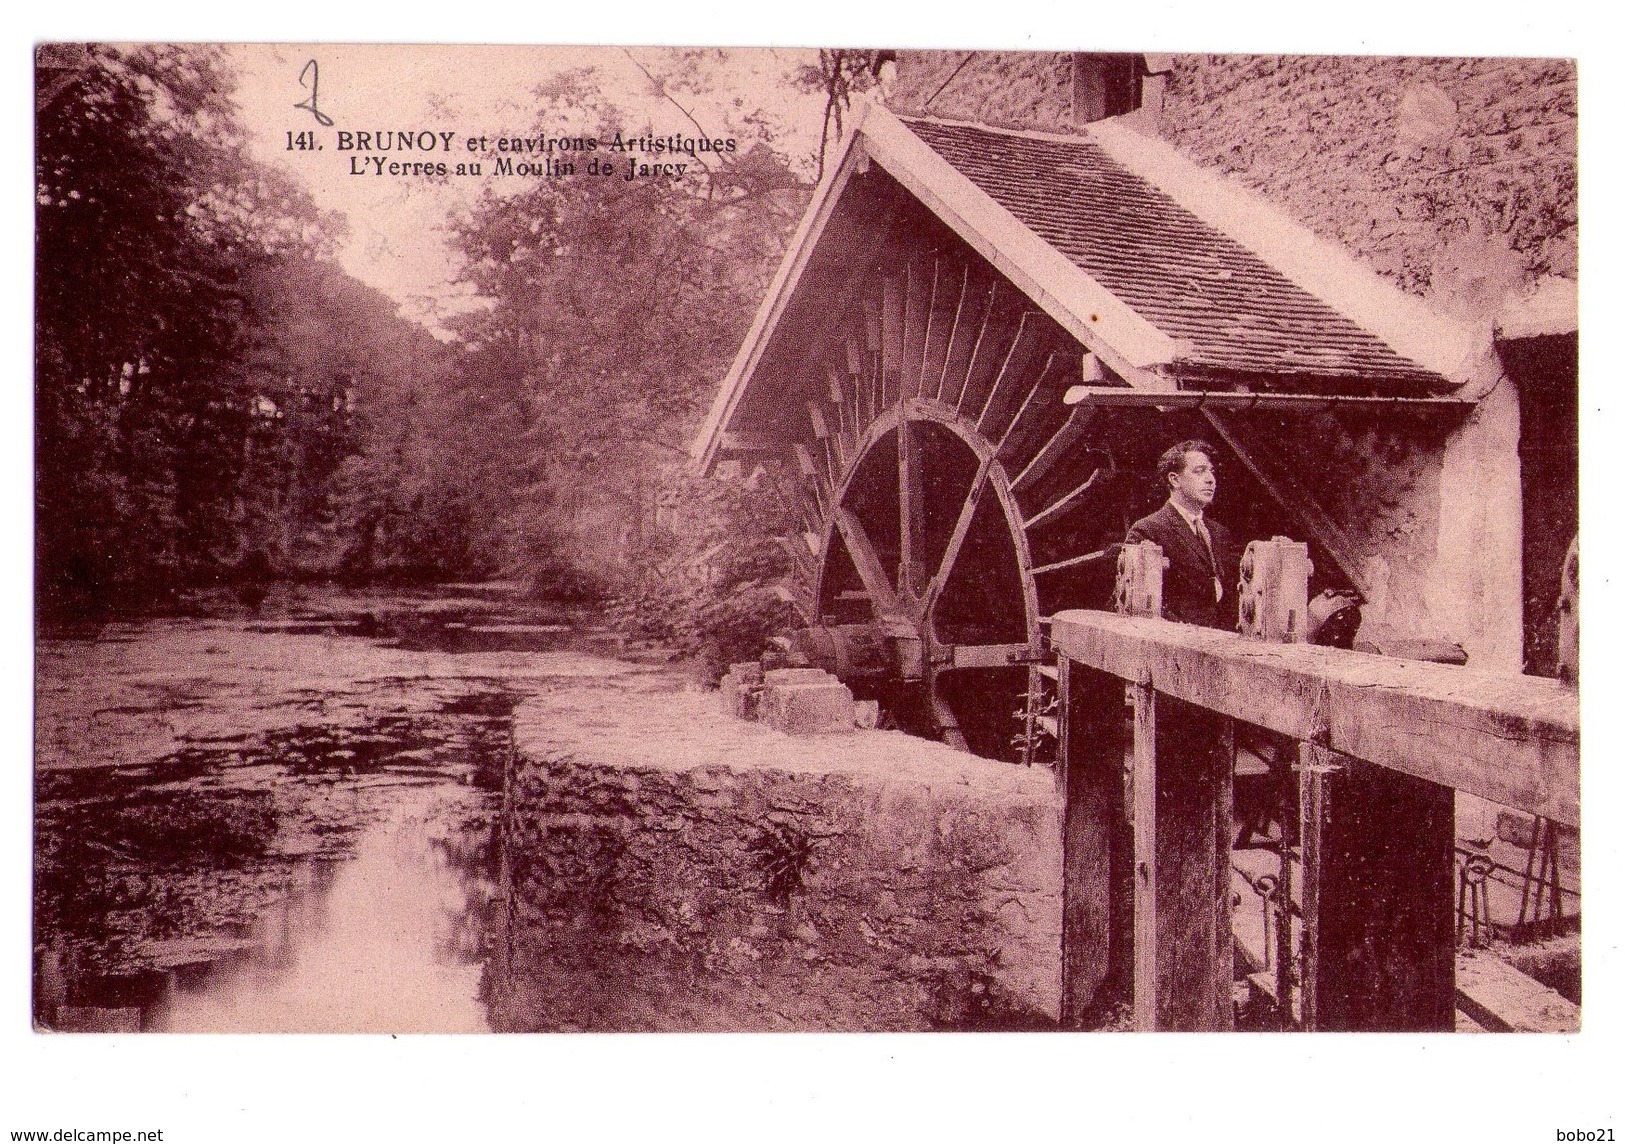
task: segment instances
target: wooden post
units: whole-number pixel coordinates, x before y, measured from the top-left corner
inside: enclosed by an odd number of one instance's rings
[[[1454,796],[1450,788],[1304,744],[1300,751],[1301,829],[1304,868],[1302,976],[1302,1020],[1305,1029],[1331,1031],[1451,1031],[1454,1026]]]
[[[1233,964],[1229,884],[1230,800],[1233,751],[1230,720],[1142,686],[1136,686],[1135,801],[1135,1011],[1138,1030],[1215,1031],[1234,1027],[1230,996]]]
[[[1081,667],[1060,659],[1061,708],[1063,715],[1061,773],[1064,781],[1063,862],[1062,1026],[1074,1028],[1089,1026],[1092,1017],[1127,994],[1132,976],[1132,931],[1131,844],[1123,798],[1122,769],[1128,742],[1122,681],[1106,673]]]
[[[1133,991],[1136,1029],[1193,1030],[1231,1029],[1234,1019],[1230,998],[1233,962],[1229,884],[1233,746],[1230,720],[1156,693],[1150,673],[1143,673],[1131,688],[1135,726],[1130,782],[1133,823]],[[1144,541],[1121,549],[1115,598],[1120,613],[1160,617],[1165,558],[1159,545]]]
[[[1134,968],[1133,989],[1135,1028],[1141,1032],[1158,1029],[1160,928],[1158,924],[1159,872],[1157,844],[1157,742],[1156,696],[1147,677],[1133,687],[1134,729],[1131,780],[1133,825],[1134,887]]]

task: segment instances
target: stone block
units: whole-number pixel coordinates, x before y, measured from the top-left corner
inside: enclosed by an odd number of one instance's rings
[[[813,682],[772,687],[764,693],[763,720],[776,729],[789,734],[802,735],[830,732],[843,732],[855,729],[854,702],[850,690],[832,677],[826,677],[827,682]]]
[[[760,664],[738,664],[732,665],[720,683],[719,688],[724,707],[733,717],[743,719],[757,719],[759,714],[758,707],[761,694],[762,674]]]
[[[819,668],[780,668],[767,671],[762,677],[763,685],[769,688],[793,684],[825,682],[834,678],[826,671]]]

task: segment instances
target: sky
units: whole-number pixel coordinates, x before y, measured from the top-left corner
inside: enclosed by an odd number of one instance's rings
[[[498,45],[295,45],[253,44],[229,49],[240,79],[236,99],[253,156],[287,171],[309,190],[320,208],[343,215],[348,232],[336,255],[344,269],[400,302],[403,314],[433,327],[438,318],[472,304],[466,290],[453,284],[457,260],[445,242],[447,216],[469,208],[482,192],[507,193],[531,185],[523,176],[495,177],[489,157],[469,154],[467,138],[534,136],[538,126],[555,137],[590,126],[550,117],[538,124],[547,88],[567,72],[582,70],[607,107],[606,121],[629,132],[699,134],[685,110],[711,135],[737,137],[741,153],[762,123],[778,137],[780,150],[805,157],[816,152],[823,100],[789,82],[796,67],[817,60],[814,51],[744,49],[703,55],[665,98],[651,78],[673,76],[680,64],[676,51],[658,48],[571,48]],[[372,132],[451,132],[451,151],[431,158],[457,161],[482,160],[482,175],[435,181],[379,175],[358,150],[341,151],[342,133]],[[317,108],[332,123],[325,126],[299,105],[309,99],[307,63],[316,60]],[[290,149],[289,135],[312,131],[321,151]],[[422,154],[372,152],[388,160],[423,159]]]

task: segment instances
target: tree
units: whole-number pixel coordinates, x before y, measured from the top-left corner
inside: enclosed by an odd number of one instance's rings
[[[243,280],[250,268],[298,252],[316,251],[329,224],[289,182],[251,164],[232,125],[229,80],[217,51],[200,47],[94,47],[73,51],[42,47],[36,137],[36,579],[41,610],[83,612],[166,592],[217,570],[230,544],[254,396],[242,362],[249,302]]]
[[[505,516],[517,556],[535,568],[569,565],[590,578],[612,578],[653,541],[658,499],[685,458],[684,447],[746,328],[785,240],[805,201],[806,189],[763,137],[729,151],[694,150],[674,156],[688,165],[683,178],[626,177],[629,161],[661,156],[617,149],[613,141],[641,135],[617,126],[581,78],[560,84],[540,123],[589,122],[584,134],[604,142],[596,154],[614,173],[545,180],[516,195],[487,194],[453,229],[464,258],[463,278],[492,304],[460,324],[470,352],[462,367],[503,420],[487,447],[502,450],[501,468],[516,494]]]

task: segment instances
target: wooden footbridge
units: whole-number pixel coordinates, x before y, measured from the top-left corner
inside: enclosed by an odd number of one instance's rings
[[[1063,700],[1061,767],[1066,790],[1063,1021],[1074,1022],[1103,1001],[1131,995],[1138,1029],[1209,1030],[1232,1025],[1231,818],[1235,727],[1244,723],[1290,739],[1296,745],[1302,886],[1281,888],[1301,903],[1301,946],[1283,983],[1297,991],[1297,1027],[1327,1030],[1449,1030],[1453,1028],[1455,930],[1454,791],[1462,791],[1569,826],[1578,826],[1578,692],[1564,683],[1293,643],[1280,645],[1155,618],[1071,610],[1054,616],[1050,630]]]

